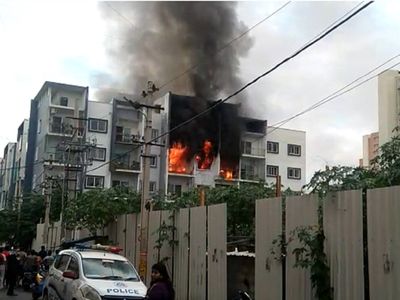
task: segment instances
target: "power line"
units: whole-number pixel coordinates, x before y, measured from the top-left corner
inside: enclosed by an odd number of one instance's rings
[[[267,134],[271,133],[290,121],[327,103],[347,93],[371,80],[381,74],[381,73],[391,69],[399,65],[400,65],[400,62],[392,65],[388,68],[362,81],[356,85],[346,90],[345,89],[361,79],[367,76],[389,62],[396,58],[400,57],[400,53],[376,67],[370,71],[354,80],[340,89],[336,91],[328,96],[317,102],[308,108],[288,118],[269,126],[273,129],[271,131],[267,131]]]
[[[268,70],[251,81],[235,92],[223,99],[221,99],[215,102],[208,108],[198,114],[179,124],[171,129],[148,141],[145,143],[151,143],[162,137],[163,137],[197,119],[201,117],[219,105],[226,102],[230,99],[237,95],[250,86],[256,83],[257,81],[266,76],[301,53],[322,39],[335,30],[373,3],[375,1],[370,1],[361,7],[334,26],[330,28],[324,33],[312,41],[308,43],[293,54],[288,57],[284,59],[273,67]],[[98,166],[86,171],[91,172],[96,170],[112,162],[118,160],[115,158]],[[132,152],[140,147],[140,145],[120,155],[123,156]]]

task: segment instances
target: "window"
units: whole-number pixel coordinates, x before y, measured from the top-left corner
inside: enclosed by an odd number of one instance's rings
[[[287,170],[287,177],[290,179],[301,179],[301,169],[299,168],[293,168],[289,167]]]
[[[107,133],[107,128],[108,122],[107,120],[97,119],[89,119],[89,131],[96,132]]]
[[[62,255],[55,261],[54,266],[55,268],[61,271],[65,271],[66,268],[69,260],[70,258],[70,256],[66,255]]]
[[[90,157],[92,160],[99,161],[105,161],[106,159],[106,148],[95,147],[90,150]]]
[[[293,156],[301,156],[301,147],[300,145],[288,144],[288,155]]]
[[[159,135],[159,130],[157,129],[152,129],[151,134],[151,138],[152,140],[158,137]],[[156,139],[155,141],[157,141]]]
[[[251,146],[252,146],[251,142],[245,141],[243,141],[242,144],[242,153],[245,154],[251,154]]]
[[[78,275],[79,273],[79,266],[77,260],[73,257],[72,256],[67,269],[69,271],[73,271],[74,273]]]
[[[279,166],[267,165],[267,176],[270,177],[275,177],[279,175]]]
[[[113,180],[112,183],[112,187],[128,187],[129,185],[128,181]]]
[[[42,124],[41,120],[38,120],[38,126],[37,133],[40,134],[41,132],[41,124]]]
[[[116,141],[119,142],[123,142],[130,143],[133,141],[133,137],[131,133],[131,128],[126,127],[116,126]]]
[[[181,185],[173,184],[169,184],[168,187],[169,194],[170,193],[174,195],[181,196],[182,192],[182,187]]]
[[[156,190],[156,182],[152,181],[150,181],[149,186],[149,191],[151,192],[155,192]]]
[[[68,106],[68,97],[60,97],[60,106]]]
[[[87,188],[103,188],[104,186],[104,177],[102,176],[88,176],[86,177],[85,186]]]
[[[150,159],[150,167],[156,168],[157,166],[157,156],[151,156]]]
[[[279,153],[279,144],[280,143],[276,142],[267,141],[267,152],[270,153],[277,153],[275,154]]]

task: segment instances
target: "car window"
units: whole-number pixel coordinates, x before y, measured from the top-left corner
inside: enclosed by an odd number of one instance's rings
[[[70,258],[70,256],[68,255],[61,255],[59,259],[58,258],[54,266],[58,269],[58,270],[63,271],[65,270],[67,265]]]
[[[82,261],[84,274],[87,278],[98,279],[102,279],[117,280],[115,279],[123,280],[138,281],[139,279],[136,271],[132,265],[127,261],[120,260],[104,259],[84,258]]]
[[[77,258],[71,257],[71,259],[68,266],[67,270],[70,271],[72,271],[76,273],[77,274],[79,274],[79,268],[78,261],[75,259]]]

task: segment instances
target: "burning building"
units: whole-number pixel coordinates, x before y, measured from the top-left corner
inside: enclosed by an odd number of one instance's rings
[[[266,121],[243,118],[239,116],[239,105],[225,103],[217,106],[206,114],[181,127],[174,129],[180,124],[210,107],[215,103],[196,97],[185,96],[169,93],[154,102],[164,107],[164,111],[153,115],[153,128],[162,133],[173,129],[171,133],[165,136],[161,142],[166,146],[158,150],[160,161],[158,181],[160,190],[166,190],[172,193],[179,193],[196,186],[215,186],[221,184],[234,184],[241,181],[249,181],[256,182],[265,180],[265,147]],[[248,147],[249,140],[253,139],[257,143],[257,147]]]

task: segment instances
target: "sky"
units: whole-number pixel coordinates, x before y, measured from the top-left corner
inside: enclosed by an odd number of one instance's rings
[[[113,33],[113,29],[99,8],[105,4],[94,1],[24,1],[0,0],[0,84],[2,96],[0,114],[0,149],[4,149],[7,143],[16,141],[18,127],[25,118],[29,118],[30,103],[46,80],[90,87],[90,99],[95,100],[96,91],[110,84],[109,80],[117,76],[117,70],[106,49],[121,37]],[[400,27],[400,1],[383,1],[376,2],[337,30],[280,68],[247,89],[246,104],[249,116],[266,119],[272,125],[308,107],[392,57],[400,53],[400,40],[398,34]],[[377,80],[373,79],[367,83],[315,110],[287,123],[282,127],[306,131],[307,145],[307,180],[317,170],[327,165],[357,165],[362,153],[362,136],[378,130],[378,111]],[[308,41],[359,3],[359,2],[294,1],[275,15],[249,32],[254,44],[240,63],[240,77],[245,83],[250,81],[296,51]],[[263,2],[238,2],[237,11],[240,20],[250,28],[286,2]],[[120,22],[120,26],[132,26],[127,21],[115,13],[113,22]],[[400,62],[399,57],[390,64]]]

